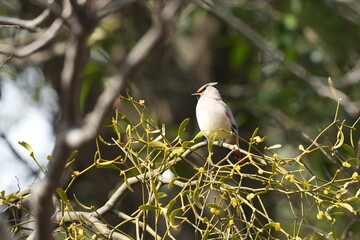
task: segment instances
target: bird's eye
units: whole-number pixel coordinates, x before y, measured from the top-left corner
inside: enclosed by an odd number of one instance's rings
[[[205,91],[207,87],[208,86],[205,86],[201,88],[197,91],[197,93],[201,93]]]

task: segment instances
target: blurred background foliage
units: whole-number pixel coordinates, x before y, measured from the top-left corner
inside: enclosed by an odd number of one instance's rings
[[[192,1],[184,10],[176,28],[169,30],[170,34],[129,79],[123,95],[127,93],[137,99],[143,99],[156,120],[166,124],[169,139],[176,137],[179,124],[187,117],[191,119],[184,138],[191,139],[198,131],[195,115],[196,99],[190,95],[205,83],[216,82],[224,100],[232,109],[239,127],[239,135],[247,141],[258,126],[260,136],[267,136],[266,145],[282,144],[282,148],[276,151],[282,157],[296,157],[299,153],[298,144],[309,145],[319,132],[332,122],[337,104],[332,97],[324,97],[324,88],[315,86],[326,86],[328,77],[332,77],[335,87],[347,97],[340,107],[338,119],[346,119],[346,124],[352,125],[359,115],[360,109],[359,83],[360,79],[360,2],[356,0],[222,0],[215,1]],[[108,17],[97,27],[88,40],[88,50],[89,60],[82,75],[84,82],[81,95],[81,109],[84,114],[91,110],[97,97],[116,73],[124,57],[150,26],[152,15],[156,14],[156,1],[136,1],[117,13]],[[12,57],[3,64],[0,70],[2,75],[8,77],[40,104],[48,99],[55,102],[60,91],[60,77],[67,36],[66,30],[55,42],[35,54],[23,59]],[[99,171],[92,169],[74,184],[73,192],[82,194],[94,204],[103,204],[118,181],[118,173],[109,170]],[[1,0],[0,15],[31,19],[42,10],[30,1]],[[265,51],[251,38],[251,33],[241,33],[228,21],[212,10],[213,5],[218,5],[225,11],[243,22],[266,44],[265,49],[275,48],[277,52]],[[14,42],[16,47],[38,36],[15,28],[0,28],[0,39],[3,44]],[[336,168],[341,167],[341,162],[332,162],[321,154],[308,163],[312,170],[326,177],[331,176]],[[92,163],[96,147],[95,141],[80,149],[75,163],[79,169],[84,169]],[[56,130],[57,108],[54,104],[44,110],[44,114],[50,114]],[[119,154],[119,149],[106,147],[103,158],[113,159]],[[325,144],[334,144],[337,132],[333,130],[323,140]],[[109,139],[115,134],[110,128],[104,128],[101,134],[104,139]],[[40,94],[43,87],[53,87],[52,96]],[[114,102],[114,109],[127,110],[120,102]],[[303,67],[303,71],[293,68],[293,63]],[[354,137],[356,144],[360,134],[356,130]],[[331,91],[327,88],[327,96],[332,96]],[[0,97],[4,89],[0,84]],[[94,7],[104,1],[94,2]],[[3,61],[9,56],[2,56]],[[279,52],[281,57],[275,56]]]

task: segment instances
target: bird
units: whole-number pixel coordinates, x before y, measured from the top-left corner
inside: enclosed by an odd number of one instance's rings
[[[197,97],[198,101],[196,107],[196,116],[198,125],[201,131],[205,131],[205,137],[208,139],[213,133],[217,133],[216,134],[215,140],[219,141],[222,143],[227,143],[239,146],[239,139],[238,128],[235,119],[231,110],[225,102],[223,102],[222,98],[218,90],[214,86],[218,84],[218,82],[210,82],[200,87],[196,93],[191,94]],[[240,152],[236,151],[235,155],[238,161],[240,161],[242,157]],[[228,133],[232,132],[233,134]]]

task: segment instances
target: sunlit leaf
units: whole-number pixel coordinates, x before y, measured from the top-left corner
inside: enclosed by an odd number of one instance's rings
[[[355,155],[355,152],[353,148],[349,145],[345,143],[343,143],[341,147],[347,151],[351,156]]]
[[[353,207],[349,204],[347,203],[342,203],[342,202],[338,204],[339,206],[346,209],[351,212],[355,212],[354,211]]]
[[[56,191],[57,193],[60,197],[64,203],[67,203],[68,202],[68,198],[66,192],[61,188],[57,188]]]
[[[153,205],[145,204],[138,207],[140,208],[138,209],[143,210],[157,210],[161,208],[158,207]]]
[[[167,194],[163,192],[157,192],[157,198],[160,198],[158,199],[162,198],[167,197]]]
[[[5,201],[9,202],[10,200],[14,199],[18,199],[19,198],[16,194],[12,193],[10,194],[5,197]]]
[[[184,119],[182,123],[180,125],[178,131],[178,135],[181,139],[182,134],[185,130],[190,120],[190,118],[185,118],[187,119]]]
[[[165,144],[162,142],[155,140],[153,141],[151,141],[148,145],[149,147],[158,148],[166,148],[166,144]]]
[[[202,207],[202,205],[200,201],[199,193],[199,189],[197,187],[194,191],[193,197],[195,205],[199,208],[201,209]]]
[[[268,149],[277,149],[282,147],[282,145],[280,144],[276,144],[274,145],[273,145],[269,147],[266,148]]]
[[[172,210],[170,215],[169,218],[170,222],[173,227],[175,224],[175,218],[180,211],[182,211],[182,208],[176,208],[178,209],[174,209],[173,212]]]
[[[192,139],[195,140],[202,137],[206,135],[207,131],[205,130],[200,131],[198,134],[197,132],[196,136]]]
[[[337,140],[335,144],[332,148],[332,149],[336,149],[342,146],[344,142],[344,134],[342,130],[343,129],[339,129],[337,136]]]
[[[18,143],[29,151],[29,154],[32,158],[34,155],[34,153],[32,148],[27,142],[23,141],[19,141]]]
[[[124,174],[124,181],[126,185],[126,186],[131,192],[135,192],[134,191],[127,179],[126,174]]]
[[[209,138],[208,139],[208,152],[211,153],[212,151],[212,147],[217,136],[217,135],[216,131],[215,133],[211,134]]]
[[[343,200],[346,202],[358,202],[360,199],[359,197],[351,196],[353,197],[350,197],[346,199]]]

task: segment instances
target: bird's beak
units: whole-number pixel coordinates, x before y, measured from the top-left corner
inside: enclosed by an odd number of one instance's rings
[[[190,95],[195,96],[196,96],[197,99],[201,98],[200,97],[200,93],[194,93]]]

